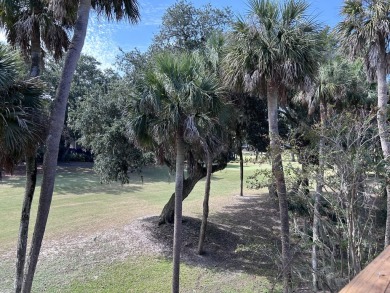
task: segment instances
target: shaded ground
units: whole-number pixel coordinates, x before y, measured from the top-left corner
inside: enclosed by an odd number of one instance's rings
[[[188,264],[233,273],[245,272],[250,274],[266,276],[272,284],[276,279],[277,239],[278,213],[273,201],[265,196],[246,196],[242,197],[234,196],[229,200],[230,204],[222,208],[210,217],[205,244],[205,253],[202,257],[196,254],[200,224],[200,219],[185,216],[183,224],[183,237],[182,260]],[[127,258],[148,255],[157,257],[162,256],[171,257],[173,225],[157,226],[158,216],[147,216],[132,222],[120,229],[103,231],[94,235],[80,235],[76,237],[67,237],[54,241],[45,241],[38,266],[34,287],[34,292],[48,292],[48,288],[53,288],[53,284],[59,288],[67,285],[74,279],[79,279],[86,275],[98,273],[99,269],[110,264]],[[14,251],[1,255],[0,270],[0,292],[12,292],[13,265]]]
[[[184,217],[183,224],[183,236],[182,257],[188,264],[204,266],[222,270],[241,271],[252,274],[261,274],[273,279],[276,275],[275,258],[277,236],[278,214],[273,202],[265,195],[259,196],[235,197],[233,204],[226,207],[211,216],[207,229],[207,234],[205,242],[205,254],[201,256],[197,255],[197,249],[201,220],[196,218]],[[150,217],[139,220],[143,227],[154,240],[152,241],[162,244],[164,256],[171,257],[172,245],[173,225],[156,226],[159,217]],[[258,219],[257,223],[252,219]]]

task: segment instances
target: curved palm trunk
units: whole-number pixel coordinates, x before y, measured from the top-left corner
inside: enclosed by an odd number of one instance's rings
[[[64,123],[66,106],[72,78],[76,68],[85,39],[88,23],[89,13],[91,6],[91,0],[81,0],[78,9],[78,14],[73,37],[70,47],[66,56],[61,78],[52,110],[48,136],[46,142],[46,149],[43,166],[43,174],[39,204],[30,253],[23,282],[22,292],[27,293],[31,292],[32,283],[38,259],[48,217],[53,193],[58,153],[60,138]]]
[[[207,175],[207,171],[201,165],[197,163],[194,168],[196,168],[191,172],[190,176],[183,181],[183,189],[182,200],[188,197],[191,192],[195,186],[197,182],[198,182]],[[159,225],[170,223],[174,223],[174,211],[175,197],[175,193],[173,193],[167,203],[164,207],[159,217]],[[222,162],[218,162],[220,164],[212,166],[212,173],[223,169],[227,166],[227,161]]]
[[[185,147],[183,137],[183,130],[179,128],[176,138],[176,165],[175,204],[174,227],[173,252],[173,266],[172,289],[172,293],[178,293],[180,285],[179,281],[180,273],[180,255],[182,239],[182,196],[183,190],[184,168],[184,157]]]
[[[382,151],[386,164],[386,172],[385,176],[386,180],[387,204],[387,215],[385,237],[385,248],[390,244],[390,186],[389,177],[390,173],[388,169],[390,161],[390,148],[388,127],[387,120],[387,114],[388,92],[386,80],[386,68],[387,64],[386,57],[386,48],[385,39],[383,36],[379,36],[378,47],[378,63],[376,73],[377,77],[378,89],[378,103],[377,120]]]
[[[31,206],[35,189],[37,176],[37,168],[35,156],[31,155],[26,155],[26,177],[25,194],[22,209],[19,232],[18,240],[17,253],[16,270],[15,285],[15,292],[17,293],[21,292],[26,255],[28,236],[28,231],[30,216]]]
[[[287,293],[290,292],[290,281],[291,277],[290,266],[290,256],[289,233],[289,219],[288,212],[287,195],[282,160],[278,126],[278,88],[276,83],[271,81],[268,85],[267,94],[268,117],[269,127],[270,147],[272,166],[272,171],[275,178],[279,203],[279,209],[281,225],[282,258],[283,274],[283,292]]]
[[[207,153],[207,173],[205,187],[205,194],[203,204],[203,214],[200,232],[198,247],[198,253],[199,255],[203,254],[203,249],[206,231],[207,226],[207,222],[209,211],[209,201],[210,191],[212,168],[212,157],[209,151]]]

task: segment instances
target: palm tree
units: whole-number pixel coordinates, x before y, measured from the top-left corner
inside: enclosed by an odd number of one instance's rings
[[[33,77],[39,76],[42,69],[43,59],[46,50],[53,55],[56,60],[59,60],[67,49],[69,45],[68,31],[73,27],[76,17],[77,8],[69,1],[63,1],[60,8],[57,6],[55,10],[48,7],[48,1],[38,0],[10,1],[10,0],[0,1],[0,27],[4,28],[5,30],[8,43],[19,48],[31,63],[30,70],[30,76]],[[58,18],[58,10],[67,11]]]
[[[388,94],[388,86],[386,81],[388,66],[390,39],[390,2],[386,0],[346,0],[342,8],[341,12],[345,19],[338,25],[339,38],[342,45],[349,54],[354,57],[360,56],[364,58],[369,76],[376,79],[378,100],[377,101],[377,121],[382,151],[387,167],[385,178],[389,177],[390,150],[389,125],[387,121],[388,108],[387,104],[389,99]],[[387,216],[385,238],[385,248],[390,244],[390,196],[387,196]],[[387,181],[386,186],[386,194],[390,195],[390,185]]]
[[[31,148],[31,142],[41,140],[41,134],[42,124],[39,120],[38,114],[42,109],[42,103],[40,96],[43,90],[43,84],[36,79],[21,80],[21,74],[23,66],[18,52],[11,50],[11,48],[0,44],[0,142],[0,163],[1,167],[7,170],[12,170],[16,162],[20,161],[25,153]]]
[[[25,155],[26,159],[26,190],[22,208],[22,212],[20,226],[17,252],[16,273],[16,279],[15,286],[16,292],[20,292],[21,284],[21,278],[23,274],[27,244],[28,229],[32,199],[33,193],[30,192],[35,185],[36,179],[36,169],[35,160],[29,160],[26,158],[34,158],[36,145],[43,141],[44,131],[44,124],[42,120],[44,116],[42,112],[42,100],[40,99],[43,89],[42,84],[35,78],[27,80],[20,80],[20,73],[23,67],[17,52],[11,51],[10,48],[1,45],[0,48],[0,155],[0,168],[11,170]]]
[[[235,23],[230,39],[230,47],[225,59],[226,69],[226,81],[230,84],[243,84],[250,78],[252,87],[257,91],[258,95],[265,91],[267,98],[270,146],[272,165],[272,171],[276,181],[278,194],[281,225],[283,276],[284,292],[290,292],[290,265],[289,222],[287,206],[286,188],[283,169],[278,124],[278,104],[286,101],[288,90],[292,87],[303,83],[306,76],[314,74],[317,68],[317,62],[320,45],[318,41],[317,25],[309,18],[305,16],[308,6],[305,2],[290,0],[279,5],[276,1],[262,0],[249,0],[249,7],[248,22],[240,19]]]
[[[0,1],[0,27],[4,28],[5,30],[8,43],[19,48],[25,56],[26,61],[30,66],[30,77],[35,77],[39,76],[43,68],[45,52],[49,52],[53,56],[55,60],[59,60],[67,49],[69,44],[68,31],[74,24],[77,9],[68,1],[64,1],[60,10],[57,5],[56,10],[47,8],[47,1],[37,0],[26,0],[24,1]],[[32,201],[35,190],[37,169],[35,160],[36,154],[33,149],[28,153],[26,153],[26,181],[25,196],[24,203],[28,200]],[[16,284],[16,292],[20,292],[23,275],[23,270],[25,255],[19,254],[23,251],[18,248],[15,284]],[[27,235],[28,225],[26,226],[23,220],[26,216],[26,210],[23,210],[19,233],[19,247],[21,243],[27,242]],[[55,11],[63,10],[67,12],[59,17]],[[21,238],[22,233],[26,239]]]
[[[156,56],[152,62],[153,66],[145,74],[144,82],[146,86],[142,88],[141,97],[137,109],[140,115],[134,121],[134,128],[139,140],[143,142],[152,141],[157,145],[165,145],[165,149],[169,149],[175,154],[176,162],[175,197],[174,230],[172,292],[179,292],[179,282],[182,218],[182,202],[185,150],[198,141],[201,135],[201,128],[200,124],[213,126],[215,114],[220,104],[218,97],[219,88],[218,83],[213,75],[204,72],[201,61],[196,54],[182,53],[175,55],[171,53],[163,53]],[[206,130],[208,127],[203,126]]]
[[[43,238],[49,213],[53,193],[59,145],[61,135],[64,123],[66,107],[70,89],[71,82],[84,42],[87,30],[89,13],[91,8],[95,9],[98,13],[103,14],[109,19],[113,19],[120,20],[124,18],[136,23],[139,18],[139,12],[136,0],[119,0],[111,1],[101,0],[59,1],[53,1],[50,1],[49,7],[56,19],[61,19],[68,11],[65,7],[69,4],[72,8],[77,10],[77,16],[75,23],[73,36],[66,55],[61,77],[51,111],[50,120],[43,165],[43,175],[39,202],[36,221],[29,256],[23,281],[22,292],[27,293],[31,291],[32,283]],[[77,3],[77,9],[74,4]]]

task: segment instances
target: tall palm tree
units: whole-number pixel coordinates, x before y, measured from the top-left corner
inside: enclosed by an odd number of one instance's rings
[[[48,8],[48,2],[43,0],[26,0],[20,1],[4,0],[0,2],[0,27],[4,28],[5,30],[8,43],[19,48],[24,55],[26,61],[30,67],[30,77],[36,77],[40,75],[43,68],[45,52],[53,55],[55,60],[59,60],[67,49],[69,44],[68,30],[74,25],[77,9],[70,1],[65,1],[54,10],[52,5]],[[27,243],[28,227],[25,220],[28,217],[29,211],[23,208],[19,232],[18,251],[17,258],[15,282],[16,292],[20,292],[22,283],[24,262],[25,258],[25,249],[20,249],[22,243]],[[31,152],[26,153],[26,182],[24,203],[28,206],[31,206],[31,202],[27,204],[28,200],[32,201],[35,190],[37,170],[35,160],[36,154],[31,145]],[[67,11],[63,15],[58,16],[57,10]]]
[[[198,55],[186,53],[177,54],[169,53],[163,53],[155,57],[152,64],[155,64],[145,74],[144,82],[145,86],[142,88],[141,97],[137,108],[140,115],[135,120],[133,124],[138,139],[142,141],[152,141],[156,144],[162,144],[171,149],[175,155],[176,159],[175,200],[174,227],[172,292],[179,292],[179,281],[182,220],[182,201],[185,153],[189,146],[199,140],[201,133],[200,123],[213,125],[215,114],[220,104],[218,96],[219,88],[218,83],[212,74],[205,74]]]
[[[42,83],[38,80],[34,78],[27,80],[21,80],[20,77],[23,67],[17,52],[11,51],[9,47],[1,45],[0,48],[0,155],[0,168],[11,169],[25,156],[27,158],[34,158],[35,154],[35,146],[39,143],[43,141],[44,131],[42,120],[44,116],[42,112],[42,100],[40,99],[43,89]],[[16,273],[16,280],[15,285],[16,293],[20,291],[26,252],[29,220],[33,193],[30,192],[36,181],[36,169],[35,160],[26,160],[26,190],[22,208],[22,212],[20,226],[17,252]]]
[[[51,111],[50,120],[43,165],[43,175],[39,202],[36,221],[28,261],[26,265],[26,271],[23,279],[22,292],[26,293],[30,292],[45,230],[50,208],[54,187],[56,169],[60,138],[63,128],[68,97],[72,78],[84,44],[88,23],[89,13],[92,8],[109,19],[117,19],[115,20],[127,19],[134,23],[138,21],[139,17],[138,5],[136,0],[117,0],[111,1],[101,0],[57,1],[51,0],[48,7],[53,13],[56,19],[61,19],[68,11],[64,8],[70,5],[77,11],[77,17],[75,22],[73,36],[67,53],[65,59],[61,77]]]
[[[240,19],[235,23],[230,39],[230,47],[225,59],[226,69],[226,79],[229,84],[242,84],[251,79],[250,85],[257,91],[259,97],[265,91],[267,98],[270,146],[272,165],[272,171],[276,181],[279,203],[281,227],[283,275],[284,292],[290,292],[290,261],[289,220],[288,216],[286,190],[281,153],[281,145],[279,137],[278,120],[278,104],[285,102],[289,89],[304,82],[306,76],[314,74],[317,68],[317,63],[320,45],[318,41],[318,28],[311,18],[305,17],[308,6],[304,1],[299,1],[290,0],[280,4],[276,1],[264,0],[250,0],[247,21]]]
[[[390,143],[388,117],[388,108],[387,104],[389,100],[388,91],[388,86],[386,80],[388,69],[390,48],[390,2],[386,0],[346,0],[342,8],[341,12],[344,18],[337,27],[340,41],[350,56],[356,57],[359,56],[363,57],[370,77],[376,79],[378,100],[377,101],[377,121],[382,151],[386,164],[386,172],[387,212],[387,216],[385,236],[385,248],[390,244],[390,184],[387,179],[390,174],[389,168],[390,160]]]

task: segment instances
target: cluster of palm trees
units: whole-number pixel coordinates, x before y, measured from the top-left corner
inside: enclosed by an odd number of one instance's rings
[[[308,4],[300,0],[289,0],[282,3],[269,0],[249,0],[249,11],[245,18],[239,18],[224,36],[213,36],[203,50],[188,51],[179,49],[170,49],[152,53],[132,94],[136,103],[133,110],[131,127],[140,145],[157,150],[158,155],[171,157],[176,166],[174,213],[173,273],[172,292],[179,292],[179,278],[183,189],[184,185],[184,162],[188,152],[206,164],[207,174],[202,229],[198,251],[202,252],[207,222],[210,181],[213,160],[227,144],[225,139],[230,135],[229,124],[234,120],[239,123],[233,104],[239,93],[249,94],[267,100],[267,105],[272,172],[277,189],[281,227],[283,292],[291,292],[291,268],[290,235],[287,193],[282,157],[282,141],[279,134],[278,109],[286,106],[292,96],[304,97],[312,110],[318,102],[320,109],[320,123],[324,128],[327,120],[327,104],[336,99],[342,99],[353,81],[339,69],[350,64],[332,61],[335,57],[326,49],[330,47],[327,30],[323,30],[307,13]],[[30,79],[22,80],[17,56],[7,46],[0,49],[0,168],[11,168],[25,156],[27,171],[26,194],[22,212],[15,287],[17,292],[30,292],[52,199],[59,146],[72,79],[84,43],[90,9],[94,10],[110,19],[126,19],[135,24],[139,19],[138,1],[117,0],[41,1],[0,1],[0,25],[5,28],[9,44],[18,47],[28,60]],[[387,116],[388,88],[386,80],[388,70],[390,23],[390,4],[385,0],[346,0],[342,10],[344,19],[337,28],[334,48],[341,48],[353,57],[363,57],[368,75],[376,82],[378,99],[377,120],[383,156],[387,163],[390,155]],[[42,128],[44,116],[41,95],[44,88],[37,77],[43,71],[44,53],[52,55],[59,60],[66,51],[62,73],[50,111],[47,128]],[[27,259],[27,243],[29,211],[36,181],[35,151],[39,142],[45,146],[42,183],[36,222],[30,252]],[[324,141],[321,137],[318,146],[319,164],[313,214],[313,289],[318,290],[317,261],[317,247],[319,212],[325,166],[322,157]],[[390,196],[388,198],[385,246],[390,242]],[[73,31],[72,40],[68,39],[68,29]],[[386,188],[389,195],[390,187],[387,183]]]

